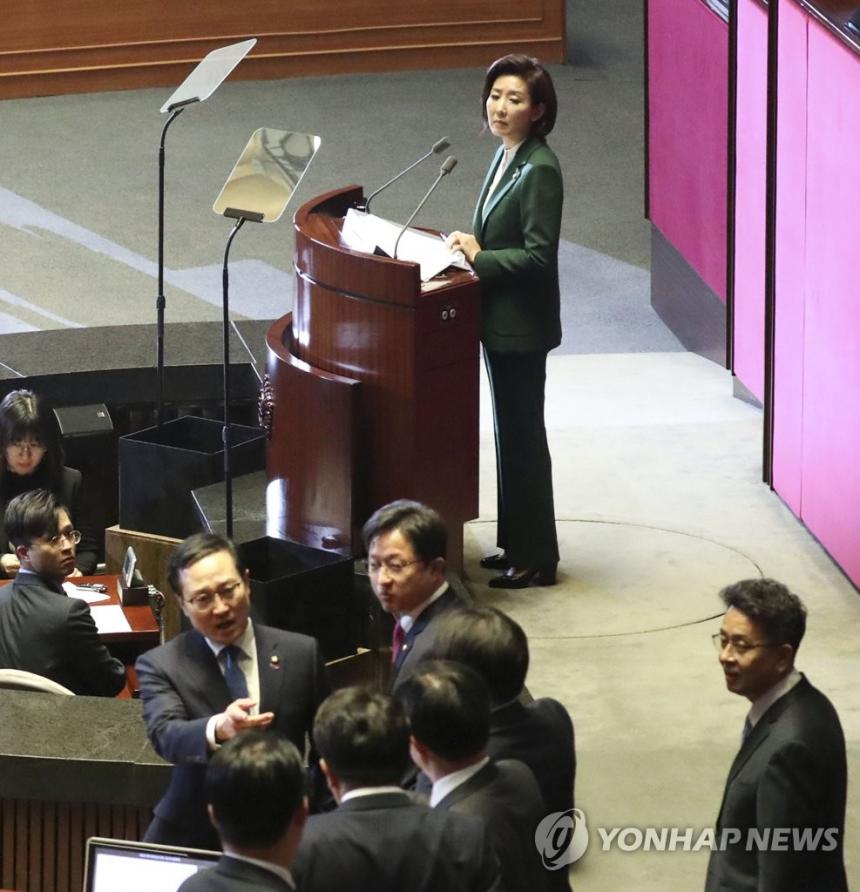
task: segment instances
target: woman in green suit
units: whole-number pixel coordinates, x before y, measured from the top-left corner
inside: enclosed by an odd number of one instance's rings
[[[551,77],[538,61],[522,55],[508,55],[494,62],[487,71],[482,97],[485,126],[502,141],[485,178],[474,216],[473,234],[454,232],[448,238],[449,247],[462,250],[481,281],[482,309],[481,337],[493,400],[498,486],[498,544],[504,551],[481,560],[483,567],[506,571],[489,583],[496,588],[514,588],[554,584],[559,557],[554,514],[551,466],[544,421],[544,398],[547,353],[561,342],[558,270],[558,249],[564,188],[558,161],[544,139],[554,126],[558,103]]]

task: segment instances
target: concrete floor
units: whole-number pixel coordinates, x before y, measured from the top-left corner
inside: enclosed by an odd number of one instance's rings
[[[559,586],[500,593],[485,586],[491,574],[478,568],[478,558],[494,549],[495,486],[492,429],[486,381],[482,396],[481,517],[466,527],[467,580],[478,602],[498,605],[522,624],[530,637],[532,662],[528,683],[533,696],[554,696],[567,706],[575,722],[578,764],[576,804],[586,814],[591,846],[571,872],[576,892],[693,890],[703,888],[708,852],[604,852],[596,827],[692,827],[697,834],[716,819],[726,773],[737,749],[748,702],[726,692],[709,637],[719,626],[719,588],[739,579],[763,574],[782,580],[801,596],[809,609],[809,625],[797,665],[831,698],[840,714],[848,744],[849,800],[846,833],[849,880],[860,881],[860,702],[858,642],[860,638],[860,597],[813,538],[760,480],[761,412],[732,397],[729,372],[690,353],[551,356],[547,392],[561,558]]]

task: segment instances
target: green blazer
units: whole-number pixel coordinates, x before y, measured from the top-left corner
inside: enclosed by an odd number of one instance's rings
[[[546,352],[559,345],[561,338],[558,253],[563,197],[563,182],[557,157],[541,138],[531,136],[520,147],[493,194],[484,213],[484,201],[503,153],[500,147],[487,173],[474,215],[473,230],[481,248],[472,265],[481,282],[482,298],[481,341],[492,352]]]

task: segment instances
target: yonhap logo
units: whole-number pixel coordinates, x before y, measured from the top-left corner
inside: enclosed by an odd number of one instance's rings
[[[548,870],[558,870],[577,861],[586,851],[589,839],[585,816],[581,810],[575,808],[560,812],[551,813],[542,819],[535,830],[535,845],[541,855],[544,867]]]

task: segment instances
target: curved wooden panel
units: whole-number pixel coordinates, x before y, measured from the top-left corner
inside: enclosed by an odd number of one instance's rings
[[[286,538],[315,547],[350,553],[360,520],[356,513],[357,417],[359,385],[356,381],[323,372],[294,357],[285,345],[290,341],[291,317],[289,313],[273,325],[267,336],[268,372],[274,395],[271,442],[267,451],[267,534],[277,538]]]
[[[0,38],[0,98],[173,84],[180,83],[193,65],[214,48],[252,36],[260,38],[256,49],[232,77],[254,79],[356,72],[483,65],[514,47],[550,62],[565,61],[565,22],[563,0],[522,0],[515,9],[500,12],[494,0],[418,0],[405,4],[343,0],[335,7],[312,0],[295,0],[287,5],[276,0],[249,0],[242,4],[211,0],[206,5],[180,4],[172,0],[128,0],[110,5],[96,0],[29,0],[9,6]]]
[[[270,354],[327,380],[361,382],[354,417],[357,447],[353,455],[353,510],[361,521],[380,505],[397,498],[414,498],[427,502],[442,513],[449,525],[452,561],[456,567],[462,548],[462,523],[478,514],[479,358],[480,284],[472,274],[458,272],[421,286],[417,265],[353,251],[340,244],[340,223],[345,210],[361,198],[361,189],[353,185],[309,201],[296,213],[297,283],[292,328],[282,320],[269,331]],[[303,418],[329,426],[322,413],[337,409],[309,403]],[[294,458],[306,467],[319,461],[315,452]],[[286,372],[282,372],[276,387],[289,386]],[[290,538],[298,538],[288,518],[286,528]],[[282,493],[287,501],[294,493],[286,487]],[[302,417],[299,408],[288,411]]]

